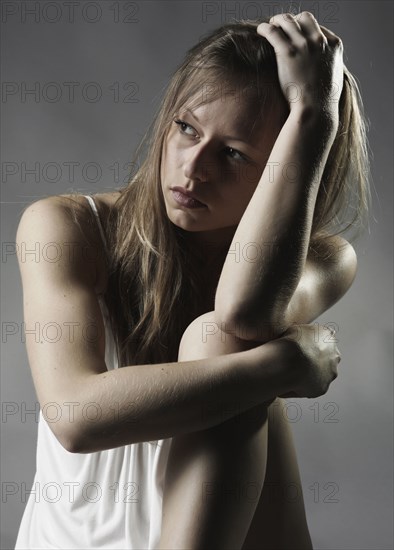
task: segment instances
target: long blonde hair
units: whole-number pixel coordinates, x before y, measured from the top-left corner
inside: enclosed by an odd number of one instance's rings
[[[162,102],[151,125],[136,151],[134,163],[145,145],[147,149],[146,156],[138,170],[121,192],[108,218],[108,232],[111,254],[106,299],[117,343],[120,365],[157,363],[176,360],[181,337],[188,324],[202,312],[204,286],[199,278],[200,252],[186,246],[184,230],[174,225],[168,218],[161,189],[160,170],[163,146],[175,114],[184,106],[194,107],[217,99],[223,92],[224,83],[236,84],[236,90],[253,95],[256,90],[264,90],[264,104],[274,105],[284,100],[278,83],[276,57],[272,46],[255,31],[261,21],[241,20],[226,24],[205,35],[196,45],[189,50],[180,66],[172,75]],[[341,233],[347,229],[361,227],[368,211],[369,195],[369,166],[366,133],[366,124],[360,92],[355,79],[345,66],[343,91],[339,103],[339,128],[322,176],[312,225],[311,240],[323,239],[325,235]],[[353,210],[350,219],[346,219],[350,203]],[[223,261],[227,253],[223,250]],[[267,87],[267,80],[273,84]]]

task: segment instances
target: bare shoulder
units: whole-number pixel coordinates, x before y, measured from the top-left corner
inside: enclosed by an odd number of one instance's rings
[[[313,299],[326,301],[323,312],[339,300],[349,289],[352,285],[356,276],[358,265],[356,252],[353,247],[345,238],[337,234],[335,235],[325,235],[323,239],[319,239],[311,241],[311,245],[306,262],[303,280],[305,284],[315,281],[313,285],[316,288],[316,296]],[[320,299],[317,295],[320,294]]]
[[[60,277],[66,270],[69,277],[73,274],[84,277],[86,283],[94,286],[96,275],[96,266],[94,261],[84,262],[82,258],[87,257],[90,249],[97,247],[97,240],[94,236],[89,219],[88,205],[86,199],[82,196],[64,196],[60,195],[42,198],[29,205],[22,213],[17,230],[16,239],[19,263],[23,280],[25,274],[40,269],[41,275],[49,271],[41,268],[51,266],[51,275]],[[34,250],[34,256],[23,252]]]
[[[18,228],[18,232],[27,225],[29,229],[42,226],[43,230],[46,226],[49,230],[55,229],[67,231],[67,228],[72,229],[71,219],[77,217],[78,221],[82,223],[83,228],[87,227],[86,220],[89,206],[85,197],[79,194],[65,194],[59,195],[48,196],[37,200],[26,207],[22,213]],[[57,222],[63,222],[60,227]],[[51,226],[55,223],[55,227]]]
[[[21,219],[37,222],[44,214],[50,216],[50,220],[59,215],[65,222],[73,219],[78,221],[82,225],[83,229],[88,229],[88,220],[92,218],[91,213],[91,209],[85,195],[76,193],[66,194],[48,196],[37,200],[26,207],[22,214]],[[113,193],[101,193],[92,195],[95,203],[99,210],[104,211],[109,209],[115,202],[119,195],[118,191]]]
[[[325,233],[312,239],[308,253],[308,259],[311,261],[321,261],[333,264],[341,264],[346,270],[355,274],[357,267],[357,255],[353,246],[345,238],[338,234],[334,235],[329,235]]]
[[[325,233],[322,238],[318,237],[311,241],[311,245],[307,257],[305,273],[310,276],[313,273],[319,280],[328,279],[332,282],[329,287],[335,296],[331,296],[331,302],[334,303],[346,293],[353,283],[357,273],[358,264],[357,255],[354,248],[345,238],[338,234],[332,235]]]
[[[37,260],[45,261],[47,268],[49,263],[57,269],[45,269],[45,273],[51,272],[51,277],[65,275],[95,288],[98,293],[102,292],[106,277],[105,270],[105,252],[100,234],[97,230],[97,222],[85,195],[75,194],[56,195],[43,198],[32,203],[23,211],[18,226],[16,237],[19,262],[23,281],[25,273],[31,275],[32,271],[36,269],[32,264],[37,264]],[[111,205],[113,198],[112,194],[103,194],[93,196],[100,214]],[[28,254],[23,251],[35,250],[34,258]]]

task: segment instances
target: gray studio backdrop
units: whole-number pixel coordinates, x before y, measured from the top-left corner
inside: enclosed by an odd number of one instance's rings
[[[310,528],[316,549],[388,550],[393,548],[392,529],[392,219],[392,3],[383,1],[278,3],[272,2],[116,1],[81,2],[72,7],[67,2],[2,2],[2,140],[1,159],[2,261],[1,312],[2,328],[2,421],[1,426],[2,548],[12,548],[34,474],[38,408],[23,339],[22,290],[14,246],[15,234],[22,207],[44,195],[65,193],[75,190],[85,193],[107,191],[126,182],[131,155],[149,125],[168,78],[187,50],[206,32],[233,17],[253,18],[298,8],[312,11],[320,22],[343,38],[346,64],[359,80],[371,127],[369,136],[373,157],[373,208],[370,229],[355,245],[359,261],[358,275],[348,294],[317,321],[336,323],[342,358],[340,374],[325,396],[318,399],[289,400],[288,417],[293,425]]]

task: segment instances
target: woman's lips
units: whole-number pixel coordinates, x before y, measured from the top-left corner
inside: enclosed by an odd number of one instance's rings
[[[177,203],[188,208],[204,208],[207,206],[206,205],[195,199],[188,196],[181,192],[177,190],[172,189],[171,192],[174,199]]]

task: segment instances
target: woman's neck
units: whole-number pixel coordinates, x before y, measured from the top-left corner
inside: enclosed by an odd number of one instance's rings
[[[192,246],[199,250],[200,254],[209,261],[216,258],[225,250],[227,252],[233,239],[237,226],[228,226],[230,227],[219,228],[214,230],[194,232],[185,232],[187,240],[190,246]]]

